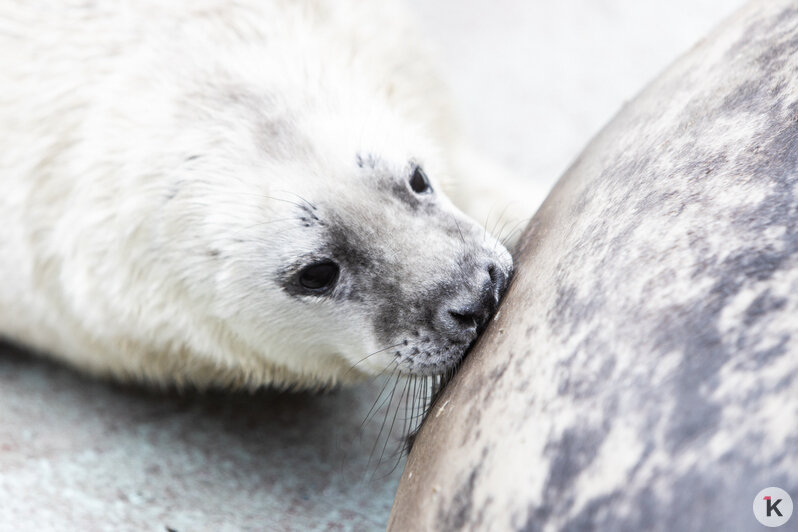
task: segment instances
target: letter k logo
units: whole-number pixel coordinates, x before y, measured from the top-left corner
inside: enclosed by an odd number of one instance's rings
[[[793,511],[793,501],[788,492],[778,487],[772,486],[767,488],[760,490],[754,498],[753,503],[753,510],[754,516],[758,522],[767,527],[779,527],[788,522],[792,515]]]
[[[782,513],[778,508],[779,503],[781,503],[783,499],[777,499],[775,503],[772,502],[771,496],[766,496],[762,498],[766,501],[767,506],[766,509],[766,514],[769,518],[774,511],[779,517],[782,517]]]

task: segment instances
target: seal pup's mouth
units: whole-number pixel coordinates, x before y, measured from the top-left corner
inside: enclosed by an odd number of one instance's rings
[[[486,314],[475,319],[473,335],[468,339],[456,345],[459,354],[451,357],[446,365],[438,366],[436,371],[425,373],[403,373],[389,376],[381,392],[364,420],[364,424],[372,415],[377,415],[374,407],[384,401],[384,414],[381,427],[387,430],[381,452],[379,452],[381,431],[375,442],[369,461],[370,466],[373,458],[378,469],[382,464],[388,440],[393,432],[395,420],[404,418],[399,447],[391,455],[394,470],[401,462],[401,458],[410,452],[420,429],[427,418],[438,406],[444,390],[453,379],[471,350],[476,346],[493,319],[498,315],[500,304],[511,283],[513,272],[512,268],[496,287],[495,297],[489,304]],[[404,416],[398,415],[400,410],[404,410]],[[379,457],[374,456],[375,451],[379,453]],[[382,399],[383,393],[389,397]],[[410,336],[415,336],[415,330]],[[418,357],[424,354],[416,353]]]
[[[428,319],[399,337],[394,352],[395,362],[403,375],[430,376],[445,376],[453,372],[490,323],[509,284],[513,266],[485,259],[470,269],[468,275],[440,291],[442,297],[430,298],[427,311],[423,313]]]
[[[409,428],[404,437],[403,448],[403,453],[410,453],[417,435],[430,413],[434,410],[447,386],[454,378],[468,355],[477,344],[491,322],[498,314],[501,302],[511,283],[514,272],[511,268],[496,292],[496,299],[485,319],[480,320],[476,328],[476,334],[463,349],[462,356],[453,358],[451,362],[440,371],[431,375],[409,376],[410,379],[425,379],[421,397],[414,397],[411,402],[411,406],[407,411],[409,418],[416,421]]]

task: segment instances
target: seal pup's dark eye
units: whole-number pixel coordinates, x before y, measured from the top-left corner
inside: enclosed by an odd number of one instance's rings
[[[409,181],[412,190],[418,194],[432,193],[432,189],[427,176],[423,170],[419,167],[416,167]]]
[[[337,264],[329,260],[325,260],[320,262],[309,265],[305,267],[299,272],[298,281],[301,286],[307,290],[316,293],[324,293],[331,289],[334,285],[338,278],[340,270]]]

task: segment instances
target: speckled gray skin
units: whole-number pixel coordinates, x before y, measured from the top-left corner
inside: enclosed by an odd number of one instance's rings
[[[408,460],[391,516],[389,530],[753,530],[759,527],[752,514],[753,497],[764,487],[779,486],[798,498],[798,93],[798,4],[788,1],[756,1],[741,10],[627,105],[588,147],[562,179],[524,234],[514,281],[494,322],[432,411]]]

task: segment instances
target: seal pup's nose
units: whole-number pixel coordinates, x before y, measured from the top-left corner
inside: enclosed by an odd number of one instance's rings
[[[484,327],[495,310],[507,284],[508,276],[496,264],[491,262],[475,276],[474,282],[467,284],[463,292],[459,293],[454,304],[444,305],[440,316],[443,328],[448,332],[451,340],[458,342],[467,342],[473,340]]]

